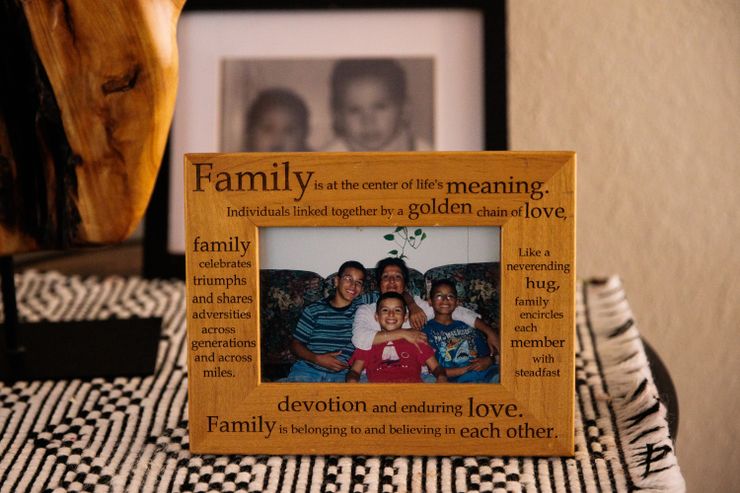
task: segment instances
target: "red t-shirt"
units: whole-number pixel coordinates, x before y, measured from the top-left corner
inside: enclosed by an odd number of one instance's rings
[[[421,370],[426,361],[434,355],[434,350],[426,344],[420,342],[419,347],[403,339],[373,345],[369,350],[356,349],[349,362],[350,366],[357,360],[364,361],[368,379],[371,383],[387,382],[401,382],[414,383],[421,382]]]

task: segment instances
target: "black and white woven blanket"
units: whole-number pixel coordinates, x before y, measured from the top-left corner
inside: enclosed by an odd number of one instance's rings
[[[665,407],[659,400],[639,335],[618,278],[581,284],[578,291],[576,379],[576,454],[574,458],[331,456],[238,456],[192,455],[188,448],[186,348],[184,286],[182,282],[133,278],[81,278],[52,273],[29,272],[16,277],[20,316],[26,321],[139,316],[162,316],[165,322],[155,375],[145,378],[18,382],[12,386],[0,385],[0,493],[29,491],[50,492],[235,492],[541,492],[685,491],[667,424]]]

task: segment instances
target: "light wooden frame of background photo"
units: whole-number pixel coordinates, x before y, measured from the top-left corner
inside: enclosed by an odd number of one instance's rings
[[[465,152],[456,153],[292,153],[190,154],[185,158],[186,195],[189,397],[190,447],[194,453],[494,455],[570,455],[574,454],[575,324],[575,154],[571,152]],[[501,367],[499,384],[262,383],[260,372],[260,298],[268,294],[260,292],[259,269],[260,229],[275,227],[393,227],[410,223],[417,227],[444,226],[500,227],[500,307]],[[295,206],[330,210],[361,206],[367,210],[394,210],[391,215],[296,215]],[[238,313],[227,324],[235,329],[229,337],[207,334],[202,313]],[[229,288],[232,303],[218,303],[204,277],[241,279]],[[218,268],[208,262],[215,258],[243,262],[243,268]],[[362,183],[395,182],[396,186],[380,191],[362,187]],[[418,185],[419,177],[443,184],[430,190]],[[231,338],[243,342],[227,346],[211,342]],[[210,353],[217,357],[205,361],[195,357]],[[216,363],[221,356],[241,363]],[[240,209],[248,212],[239,216],[226,212]],[[410,220],[411,209],[422,214]],[[352,255],[336,252],[339,258]]]
[[[250,58],[320,57],[326,58],[390,56],[394,57],[437,56],[434,46],[452,46],[449,41],[471,36],[469,32],[450,34],[446,30],[457,24],[449,22],[449,15],[467,15],[477,18],[481,36],[465,43],[476,44],[471,51],[456,52],[453,58],[478,80],[479,89],[450,87],[445,83],[436,88],[435,105],[442,104],[454,108],[454,114],[444,113],[435,114],[436,150],[507,150],[507,119],[505,2],[488,2],[483,0],[443,1],[416,1],[412,0],[363,2],[352,0],[339,5],[334,2],[288,0],[266,1],[214,0],[190,0],[185,4],[178,33],[180,60],[180,86],[171,135],[145,219],[143,273],[148,278],[184,277],[184,247],[182,221],[184,204],[180,195],[181,184],[180,165],[183,152],[221,152],[220,115],[213,119],[215,123],[204,130],[192,128],[192,123],[205,115],[195,117],[188,103],[195,97],[213,108],[219,107],[220,89],[201,92],[194,96],[183,93],[196,77],[219,78],[219,70],[207,69],[206,65],[221,63],[217,60],[193,66],[192,43],[201,43],[196,39],[190,40],[190,26],[209,16],[223,14],[233,18],[243,16],[248,21],[258,22],[261,29],[271,29],[292,47],[287,51],[270,51],[274,40],[268,39],[258,43],[246,40],[233,45],[253,46]],[[397,50],[378,52],[371,47],[378,44],[366,39],[367,48],[355,49],[331,36],[324,42],[312,40],[310,44],[317,44],[324,52],[306,55],[306,38],[280,35],[282,20],[273,21],[264,16],[277,13],[290,21],[293,16],[311,14],[318,19],[317,38],[326,39],[321,33],[332,32],[321,28],[321,19],[324,15],[359,14],[360,24],[367,22],[367,12],[380,19],[394,20],[403,12],[420,19],[426,18],[415,13],[425,13],[432,22],[427,26],[430,32],[439,31],[435,40],[415,40],[414,30],[407,32],[408,41],[396,41]],[[220,28],[210,34],[204,44],[213,45],[218,59],[222,56],[219,51],[233,51],[233,47],[220,47],[222,42]],[[435,76],[455,80],[461,71],[437,63]],[[476,143],[459,139],[444,128],[465,128],[466,134],[475,136]],[[179,129],[206,139],[197,144],[190,137],[178,140],[175,134]],[[403,47],[413,45],[412,41],[429,46],[423,49]],[[246,26],[243,31],[248,34],[254,30]]]

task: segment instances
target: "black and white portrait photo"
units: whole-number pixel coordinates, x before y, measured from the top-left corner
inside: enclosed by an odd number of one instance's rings
[[[226,59],[222,61],[221,150],[225,152],[356,151],[428,151],[434,149],[434,58],[419,58],[258,59]]]

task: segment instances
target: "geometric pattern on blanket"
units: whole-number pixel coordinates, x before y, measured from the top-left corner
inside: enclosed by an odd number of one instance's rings
[[[191,455],[188,448],[186,349],[184,287],[181,281],[114,277],[99,279],[30,271],[16,276],[18,309],[22,321],[116,318],[161,316],[164,322],[155,375],[142,378],[18,382],[11,386],[0,384],[0,493],[25,491],[42,492],[82,491],[101,492],[248,492],[533,492],[684,491],[684,485],[667,425],[665,407],[659,400],[642,343],[618,278],[580,283],[577,293],[576,422],[576,453],[574,458],[366,456],[251,456]]]

